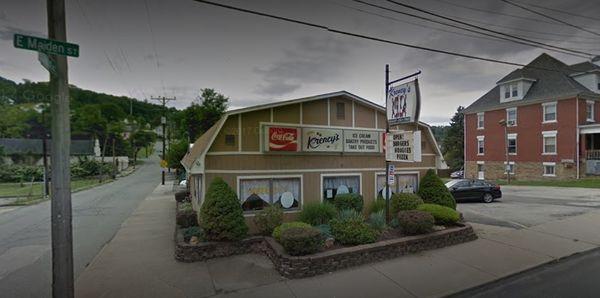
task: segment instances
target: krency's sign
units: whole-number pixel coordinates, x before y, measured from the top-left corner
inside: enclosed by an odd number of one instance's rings
[[[385,138],[386,146],[386,161],[405,162],[419,162],[422,160],[421,155],[421,131],[408,132],[402,131],[393,132],[387,133]]]
[[[386,105],[387,109],[387,117],[389,125],[395,125],[405,123],[415,123],[418,121],[420,112],[420,97],[418,81],[416,78],[415,80],[404,84],[389,87],[387,97],[387,101]]]
[[[302,151],[315,152],[341,152],[343,149],[343,131],[340,129],[309,128],[308,128],[302,128]]]

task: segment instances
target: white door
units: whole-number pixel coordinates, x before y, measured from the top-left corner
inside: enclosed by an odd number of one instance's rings
[[[486,179],[484,177],[484,166],[483,164],[479,164],[477,165],[478,173],[478,179],[482,180]]]

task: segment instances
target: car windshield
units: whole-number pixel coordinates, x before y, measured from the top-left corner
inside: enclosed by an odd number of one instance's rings
[[[449,188],[455,185],[459,182],[463,180],[452,180],[450,181],[445,184],[447,188]]]

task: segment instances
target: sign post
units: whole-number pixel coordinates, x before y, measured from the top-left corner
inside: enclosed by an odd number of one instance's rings
[[[400,85],[389,88],[391,85],[415,76],[420,75],[420,71],[393,81],[389,81],[389,64],[385,65],[385,83],[386,105],[386,112],[387,116],[385,145],[386,149],[386,170],[388,174],[386,181],[385,207],[386,221],[389,225],[390,217],[390,197],[389,188],[391,179],[389,176],[391,166],[390,161],[397,161],[394,159],[388,159],[389,150],[395,141],[393,136],[390,132],[390,125],[396,125],[406,123],[414,123],[418,126],[418,122],[420,110],[420,98],[417,78],[413,81]],[[420,133],[419,135],[419,158],[420,156]]]

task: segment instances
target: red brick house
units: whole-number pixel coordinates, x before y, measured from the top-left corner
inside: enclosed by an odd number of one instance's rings
[[[485,179],[505,179],[507,168],[513,179],[565,179],[600,174],[600,112],[600,66],[590,62],[568,65],[546,54],[542,54],[524,67],[513,71],[496,83],[496,86],[465,109],[465,177]],[[501,121],[506,121],[506,134]]]

